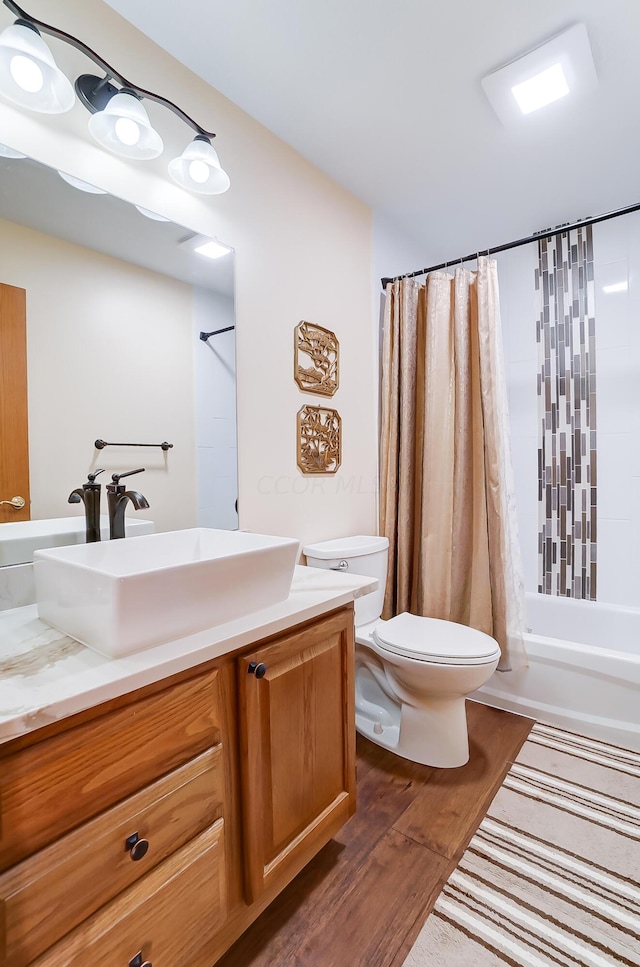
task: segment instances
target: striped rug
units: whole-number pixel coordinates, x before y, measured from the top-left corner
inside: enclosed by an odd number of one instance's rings
[[[461,861],[442,891],[403,967],[488,967],[503,964],[531,967],[640,965],[640,755],[536,723]]]

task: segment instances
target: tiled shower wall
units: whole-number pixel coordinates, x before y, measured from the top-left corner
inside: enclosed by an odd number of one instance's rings
[[[538,265],[535,271],[535,288],[538,295],[538,318],[536,327],[539,367],[537,382],[539,429],[538,466],[538,497],[539,529],[538,542],[539,592],[595,601],[597,585],[597,487],[595,294],[592,227],[541,239],[538,245]]]
[[[597,566],[596,600],[640,609],[640,215],[635,213],[593,226],[593,317],[595,321],[595,408],[597,412],[596,460],[597,473],[595,562]],[[536,592],[540,584],[539,451],[541,444],[541,403],[536,392],[540,365],[536,328],[540,314],[539,292],[535,290],[535,274],[538,267],[538,243],[498,255],[502,318],[509,397],[512,454],[526,590]]]

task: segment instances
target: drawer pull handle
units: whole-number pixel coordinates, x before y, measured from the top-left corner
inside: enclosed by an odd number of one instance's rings
[[[141,860],[147,853],[149,846],[148,840],[139,837],[137,832],[127,838],[125,842],[125,851],[130,853],[131,859],[135,861]],[[141,962],[140,967],[145,967]],[[150,967],[150,965],[145,966]]]
[[[251,661],[253,662],[249,662],[248,669],[248,673],[254,674],[257,679],[263,678],[266,673],[267,669],[266,665],[261,662],[259,663]]]
[[[143,960],[142,952],[140,950],[129,962],[128,967],[152,967],[152,963],[148,961]]]

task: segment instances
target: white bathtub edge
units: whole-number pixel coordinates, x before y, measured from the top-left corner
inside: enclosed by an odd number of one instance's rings
[[[636,752],[640,752],[640,736],[634,726],[623,722],[593,715],[587,715],[519,697],[485,686],[469,695],[469,699],[494,708],[503,709],[532,719],[539,722]]]

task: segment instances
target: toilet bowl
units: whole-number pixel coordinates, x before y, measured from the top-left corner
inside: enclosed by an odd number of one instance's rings
[[[403,613],[386,621],[381,619],[388,558],[387,538],[361,536],[308,545],[303,549],[308,565],[378,578],[379,586],[376,591],[355,601],[356,729],[370,740],[407,759],[433,767],[452,768],[464,765],[470,757],[465,702],[466,696],[486,682],[497,668],[500,652],[497,642],[486,634],[455,622]]]

